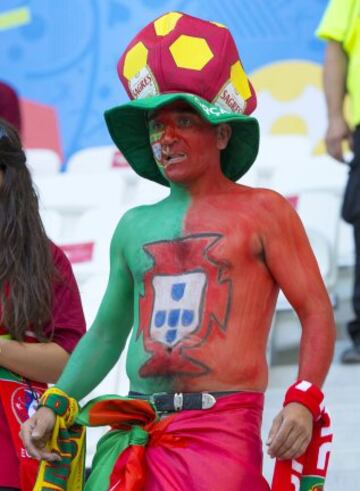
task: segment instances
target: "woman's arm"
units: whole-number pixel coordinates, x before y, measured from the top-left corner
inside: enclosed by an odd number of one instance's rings
[[[48,383],[55,383],[59,377],[68,359],[69,355],[64,349],[54,342],[46,343],[28,343],[5,339],[0,339],[0,366],[10,370],[22,376],[39,382]]]

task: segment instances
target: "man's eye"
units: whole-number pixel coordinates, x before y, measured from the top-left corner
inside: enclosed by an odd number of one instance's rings
[[[192,120],[188,117],[180,117],[178,121],[178,126],[182,128],[187,128],[191,126],[192,126]]]
[[[154,132],[158,132],[163,130],[164,126],[161,122],[157,121],[151,121],[149,125],[150,126],[150,130]]]

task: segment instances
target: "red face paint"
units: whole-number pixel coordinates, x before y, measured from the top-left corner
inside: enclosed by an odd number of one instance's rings
[[[166,178],[175,183],[190,183],[207,174],[207,179],[215,177],[219,170],[219,152],[215,127],[205,121],[185,103],[177,102],[155,112],[150,119],[149,127],[150,139],[155,159],[162,170]]]

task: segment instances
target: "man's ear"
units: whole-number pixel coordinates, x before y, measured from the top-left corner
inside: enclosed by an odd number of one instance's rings
[[[223,124],[219,124],[216,128],[217,144],[217,149],[222,150],[226,148],[231,137],[232,133],[232,129],[230,125],[229,124],[221,123]]]

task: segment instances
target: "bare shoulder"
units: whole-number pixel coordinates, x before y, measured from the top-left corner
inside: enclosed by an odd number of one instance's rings
[[[250,204],[257,209],[260,209],[264,211],[269,211],[273,212],[285,210],[292,209],[292,207],[287,199],[282,195],[274,190],[269,189],[265,188],[255,188],[247,186],[241,185],[237,185],[240,195],[247,200],[249,204]]]
[[[114,231],[112,239],[112,245],[119,245],[126,242],[129,238],[137,229],[142,216],[144,212],[140,209],[144,207],[136,207],[128,210],[121,216]]]
[[[128,209],[121,217],[116,228],[116,232],[118,230],[123,233],[138,228],[142,220],[148,216],[153,205],[144,205]]]

